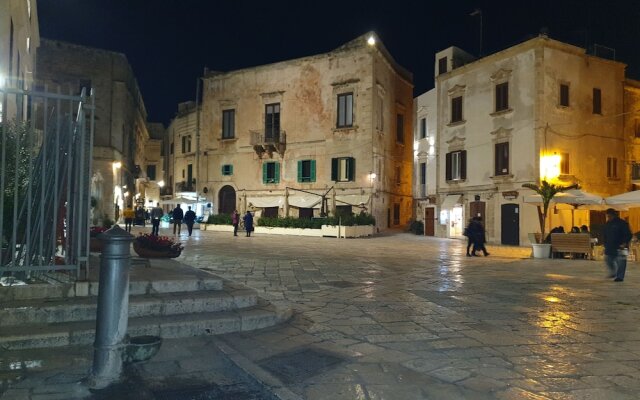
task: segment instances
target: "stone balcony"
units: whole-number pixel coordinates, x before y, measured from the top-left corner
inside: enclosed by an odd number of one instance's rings
[[[280,131],[266,135],[264,131],[250,131],[250,143],[260,158],[261,158],[266,152],[271,159],[273,156],[273,152],[278,152],[282,158],[286,149],[286,131]]]

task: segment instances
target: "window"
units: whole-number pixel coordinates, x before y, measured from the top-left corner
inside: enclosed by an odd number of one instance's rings
[[[147,178],[151,181],[155,181],[156,179],[156,166],[154,165],[147,165],[146,170],[146,174]]]
[[[640,180],[640,163],[636,162],[633,162],[632,165],[632,179],[635,180]]]
[[[451,152],[446,154],[446,181],[465,180],[466,178],[466,150],[458,151]]]
[[[266,184],[275,183],[279,183],[280,167],[279,162],[265,162],[263,165],[263,183]]]
[[[508,141],[503,143],[495,143],[495,176],[505,175],[509,175],[509,145]]]
[[[496,112],[508,110],[509,108],[509,101],[508,96],[509,98],[508,82],[504,82],[496,85],[495,90],[495,110]]]
[[[426,197],[426,175],[427,169],[426,170],[427,163],[423,162],[419,164],[419,197]]]
[[[195,183],[195,179],[193,179],[193,164],[188,164],[187,167],[187,186],[190,187],[191,187],[192,184]]]
[[[400,186],[401,184],[402,171],[401,166],[396,166],[395,173],[395,182],[397,186]]]
[[[569,107],[569,85],[567,84],[560,84],[560,100],[559,105],[565,107]]]
[[[427,135],[427,123],[426,118],[422,118],[420,119],[419,130],[419,139],[425,139]]]
[[[443,57],[439,59],[438,64],[438,74],[442,74],[447,72],[447,57]]]
[[[228,176],[233,175],[233,166],[234,165],[226,164],[222,166],[222,171],[221,171],[223,176]]]
[[[183,136],[182,139],[182,154],[191,152],[191,137],[189,136]]]
[[[400,204],[395,203],[394,205],[393,220],[393,224],[395,225],[399,225],[400,223]]]
[[[570,160],[569,153],[561,153],[560,173],[564,175],[569,175],[570,173]]]
[[[265,140],[270,141],[279,139],[280,127],[280,103],[275,103],[273,104],[269,104],[265,106]]]
[[[316,164],[315,160],[299,160],[298,163],[298,177],[297,175],[298,182],[316,182]]]
[[[337,125],[335,125],[339,128],[348,127],[353,127],[353,93],[348,93],[344,94],[339,94],[337,100],[338,100]]]
[[[602,114],[601,95],[601,90],[598,88],[593,88],[593,114]]]
[[[333,181],[340,182],[355,181],[355,159],[350,157],[343,158],[332,158],[331,180]]]
[[[229,110],[223,110],[222,121],[222,139],[230,139],[235,137],[235,112],[234,108]]]
[[[278,207],[264,207],[262,210],[262,215],[263,217],[276,218],[278,217]]]
[[[451,118],[450,123],[461,122],[463,119],[463,110],[462,106],[463,106],[462,100],[463,100],[462,96],[458,96],[451,99]]]
[[[404,142],[404,116],[401,114],[397,114],[396,138],[396,142],[399,143],[403,144]]]
[[[382,97],[378,96],[377,101],[376,122],[376,129],[379,131],[383,131],[384,127],[384,120],[383,116],[384,106],[384,101]]]
[[[617,158],[613,157],[608,157],[607,160],[607,178],[613,178],[613,179],[617,178]]]

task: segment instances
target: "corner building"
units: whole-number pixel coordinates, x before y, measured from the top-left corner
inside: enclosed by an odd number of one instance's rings
[[[214,213],[251,210],[258,216],[318,217],[324,212],[331,214],[365,211],[375,216],[378,230],[404,226],[412,216],[412,134],[413,90],[412,75],[397,64],[374,33],[368,33],[328,53],[223,73],[207,71],[203,79],[202,125],[201,134],[202,151],[198,173],[203,185],[197,185],[213,204]]]
[[[624,95],[625,64],[588,54],[581,48],[554,40],[543,35],[477,60],[458,48],[452,47],[436,54],[437,134],[438,171],[437,176],[437,213],[433,221],[435,234],[444,237],[461,237],[468,219],[474,216],[483,217],[489,242],[512,245],[529,244],[528,233],[540,232],[536,207],[523,200],[533,192],[522,188],[522,183],[538,183],[542,178],[559,185],[579,184],[582,190],[605,197],[629,190],[631,164],[626,151]],[[594,227],[604,221],[600,211],[562,209],[551,206],[547,223],[549,228],[560,225],[568,228],[585,224]]]

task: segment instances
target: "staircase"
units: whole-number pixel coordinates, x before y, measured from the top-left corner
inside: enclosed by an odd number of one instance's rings
[[[177,338],[204,335],[212,335],[265,328],[287,320],[291,315],[291,309],[281,310],[259,298],[254,290],[222,279],[203,271],[184,265],[172,260],[152,260],[150,267],[134,265],[131,269],[128,332],[130,336],[153,335],[165,338]],[[0,349],[11,350],[82,345],[93,344],[96,322],[97,297],[99,285],[96,279],[85,282],[0,287]],[[95,267],[92,276],[96,277],[98,272]]]

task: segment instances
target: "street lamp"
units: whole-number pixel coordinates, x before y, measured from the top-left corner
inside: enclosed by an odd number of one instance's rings
[[[165,184],[164,180],[162,180],[158,182],[157,183],[160,188],[162,188],[166,185]]]

